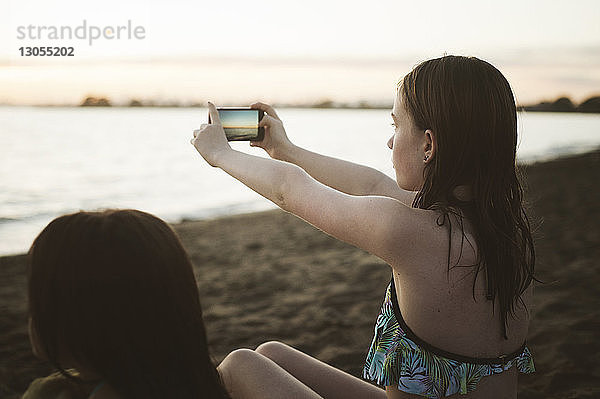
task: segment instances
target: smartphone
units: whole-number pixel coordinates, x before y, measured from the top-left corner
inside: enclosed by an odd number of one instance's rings
[[[261,141],[264,137],[264,127],[258,127],[258,124],[264,115],[264,111],[247,107],[218,107],[217,110],[228,141]],[[211,123],[210,113],[208,119],[208,123]]]

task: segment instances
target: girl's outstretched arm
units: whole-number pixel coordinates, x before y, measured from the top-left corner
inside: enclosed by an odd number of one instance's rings
[[[259,142],[250,142],[251,146],[263,148],[272,158],[292,163],[299,166],[315,179],[328,186],[348,194],[361,196],[370,195],[388,196],[397,199],[410,207],[416,193],[399,188],[392,178],[374,168],[327,156],[316,153],[294,145],[287,136],[281,120],[274,109],[268,104],[258,102],[251,105],[251,109],[262,109],[266,114],[259,125],[265,128],[265,138]]]
[[[398,261],[398,254],[410,249],[411,238],[419,223],[418,209],[410,208],[394,198],[375,196],[353,196],[331,188],[311,178],[302,168],[286,162],[258,157],[233,150],[228,144],[215,106],[209,103],[209,110],[213,124],[203,124],[199,130],[194,131],[194,137],[191,142],[208,163],[223,170],[261,195],[272,201],[286,211],[292,213],[332,236],[361,248],[381,258],[393,266]]]

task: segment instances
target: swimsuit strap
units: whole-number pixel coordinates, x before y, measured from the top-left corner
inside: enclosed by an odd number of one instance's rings
[[[435,354],[449,359],[467,363],[478,364],[504,364],[522,354],[526,347],[526,341],[515,351],[509,354],[505,354],[498,357],[490,358],[476,358],[457,354],[440,349],[424,341],[415,334],[407,325],[402,316],[397,300],[396,292],[393,275],[392,275],[390,288],[391,300],[394,313],[399,324],[404,331],[406,335],[418,345],[424,349]]]
[[[96,393],[105,385],[105,381],[104,380],[97,384],[96,386],[92,391],[88,397],[88,398],[93,396]]]

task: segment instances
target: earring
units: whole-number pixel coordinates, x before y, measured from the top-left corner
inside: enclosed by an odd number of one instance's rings
[[[427,161],[429,157],[427,154],[424,158],[425,161]]]

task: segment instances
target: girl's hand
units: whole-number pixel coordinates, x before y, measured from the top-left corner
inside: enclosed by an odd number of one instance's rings
[[[193,131],[193,137],[190,141],[201,155],[211,166],[216,167],[218,156],[224,152],[231,150],[221,123],[218,112],[214,104],[208,101],[208,106],[211,122],[211,124],[202,124],[199,129]]]
[[[265,112],[265,114],[257,126],[265,128],[265,133],[262,141],[251,141],[249,146],[253,146],[263,148],[269,155],[271,158],[283,160],[285,157],[286,152],[293,147],[293,145],[287,136],[281,120],[271,105],[258,102],[251,105],[250,108],[255,109],[259,109]]]

